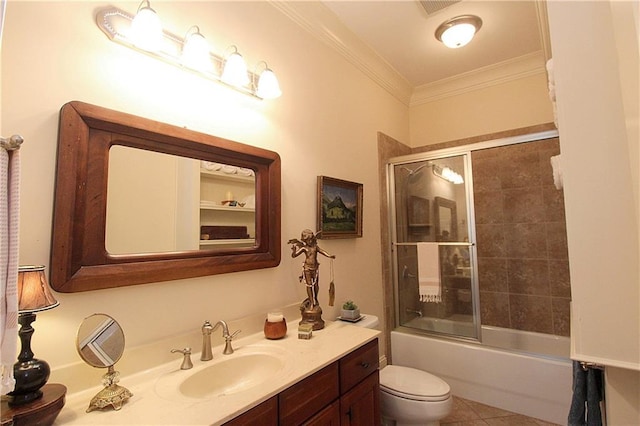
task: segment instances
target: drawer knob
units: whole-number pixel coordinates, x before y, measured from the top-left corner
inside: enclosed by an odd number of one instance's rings
[[[366,369],[368,368],[370,364],[368,363],[363,361],[363,362],[360,363],[361,366]]]

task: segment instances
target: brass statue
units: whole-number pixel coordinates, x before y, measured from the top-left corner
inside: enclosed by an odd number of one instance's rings
[[[292,257],[294,258],[304,253],[305,257],[302,273],[299,278],[300,282],[306,286],[307,298],[301,303],[300,308],[302,316],[301,324],[313,324],[313,330],[319,330],[324,328],[324,322],[322,319],[322,310],[318,302],[319,280],[319,264],[317,260],[317,255],[320,254],[331,259],[335,259],[335,255],[330,254],[317,245],[317,237],[320,233],[316,234],[308,229],[304,229],[301,234],[301,240],[295,239],[288,240],[288,244],[292,244]],[[332,276],[329,290],[330,296],[330,301],[329,305],[332,306],[334,298],[334,285]]]

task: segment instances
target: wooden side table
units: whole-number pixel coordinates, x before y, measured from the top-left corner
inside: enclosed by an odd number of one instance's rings
[[[8,405],[8,401],[3,400],[1,403],[1,421],[0,426],[49,426],[53,423],[64,405],[65,401],[66,387],[61,384],[46,384],[42,387],[43,397],[39,399],[23,405],[13,407]]]

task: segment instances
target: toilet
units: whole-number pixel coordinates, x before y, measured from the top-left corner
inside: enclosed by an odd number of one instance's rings
[[[380,402],[384,426],[389,426],[393,425],[400,426],[408,425],[435,426],[439,425],[441,420],[450,414],[453,406],[453,399],[450,392],[450,386],[442,379],[425,371],[408,367],[393,365],[388,365],[380,370]],[[378,318],[372,315],[363,315],[363,319],[354,325],[375,329],[379,323]]]

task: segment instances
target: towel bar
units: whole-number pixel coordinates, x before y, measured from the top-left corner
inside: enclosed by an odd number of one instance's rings
[[[582,369],[585,371],[586,371],[591,368],[593,369],[604,370],[605,368],[605,366],[603,365],[591,362],[587,362],[579,361],[580,364]]]

